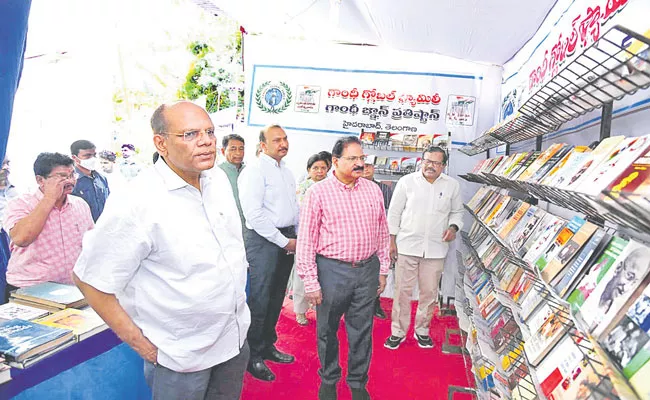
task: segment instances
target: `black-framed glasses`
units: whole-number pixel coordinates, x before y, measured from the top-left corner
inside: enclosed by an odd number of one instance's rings
[[[206,135],[211,139],[215,139],[215,133],[214,129],[207,129],[205,130],[190,130],[179,134],[175,133],[161,132],[160,135],[169,135],[173,136],[182,137],[184,142],[192,142],[196,140],[200,137],[202,133]]]
[[[68,174],[62,173],[52,174],[46,177],[47,178],[53,178],[55,177],[63,179],[73,179],[75,180],[79,178],[79,174],[76,172],[72,172],[74,173]]]
[[[439,161],[434,161],[425,159],[423,160],[422,161],[422,165],[425,166],[431,166],[440,167],[444,165],[444,163]]]

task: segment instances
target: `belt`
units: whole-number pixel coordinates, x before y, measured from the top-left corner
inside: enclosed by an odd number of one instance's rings
[[[277,229],[285,236],[291,239],[295,239],[297,237],[296,235],[295,226],[287,226],[289,227],[279,228]]]
[[[364,267],[371,263],[376,257],[376,256],[374,253],[372,256],[364,260],[352,262],[350,263],[353,268]]]

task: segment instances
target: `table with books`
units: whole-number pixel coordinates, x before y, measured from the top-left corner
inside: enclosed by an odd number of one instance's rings
[[[0,305],[0,351],[3,361],[0,365],[0,398],[8,398],[22,395],[26,398],[67,397],[72,393],[84,393],[85,398],[139,398],[148,396],[148,390],[144,382],[141,359],[110,330],[99,316],[88,306],[79,290],[74,286],[48,282],[30,287],[19,289],[12,293],[9,303]]]

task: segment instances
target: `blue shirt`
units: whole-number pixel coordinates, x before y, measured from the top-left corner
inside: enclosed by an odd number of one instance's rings
[[[80,197],[86,201],[90,208],[93,220],[96,222],[103,211],[105,204],[110,192],[107,179],[96,171],[92,171],[90,176],[85,175],[75,167],[75,171],[80,175],[73,190],[72,195]]]

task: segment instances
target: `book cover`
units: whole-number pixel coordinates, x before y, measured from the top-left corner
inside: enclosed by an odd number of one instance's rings
[[[602,343],[603,348],[620,368],[624,370],[629,365],[632,360],[644,347],[650,340],[650,335],[645,331],[634,321],[625,315],[617,325],[607,334]]]
[[[546,215],[552,217],[548,219],[548,223],[545,225],[540,224],[537,230],[541,231],[537,239],[530,247],[522,259],[530,265],[532,265],[537,258],[551,246],[557,234],[565,225],[566,221],[550,214]]]
[[[607,234],[603,229],[598,228],[586,244],[581,250],[577,257],[571,262],[569,267],[561,278],[559,282],[553,285],[556,292],[561,297],[566,299],[566,294],[571,293],[575,282],[582,277],[586,267],[594,263],[596,258],[600,256],[611,239],[611,235]]]
[[[543,151],[537,159],[519,176],[517,180],[522,181],[526,181],[530,178],[545,164],[550,160],[552,156],[560,150],[566,144],[552,144],[547,150]]]
[[[517,155],[516,154],[512,154],[508,156],[505,156],[501,163],[491,172],[493,175],[502,176],[504,171],[511,166],[513,162]]]
[[[576,146],[569,151],[558,163],[554,165],[548,173],[539,183],[546,185],[550,184],[555,177],[558,172],[568,166],[570,162],[576,155],[580,153],[585,152],[585,149],[592,151],[586,146]]]
[[[646,152],[638,158],[616,178],[607,186],[606,191],[615,192],[634,193],[646,180],[650,179],[650,150],[646,150]]]
[[[550,283],[562,270],[567,264],[578,252],[596,230],[597,226],[580,218],[579,218],[581,225],[578,229],[555,256],[551,260],[545,267],[540,267],[542,277],[545,281]]]
[[[403,141],[403,147],[404,151],[416,151],[417,143],[418,139],[418,135],[415,135],[409,134],[404,136]]]
[[[498,230],[503,223],[506,218],[511,217],[514,212],[518,206],[518,200],[514,198],[509,197],[504,203],[499,211],[491,220],[487,225],[494,230]]]
[[[650,248],[631,240],[615,263],[607,272],[580,309],[580,314],[594,336],[599,338],[608,327],[619,311],[628,301],[633,301],[641,293],[635,293],[650,271]]]
[[[562,184],[558,185],[559,188],[564,189],[575,190],[581,184],[581,180],[589,176],[600,164],[604,160],[610,155],[623,140],[624,136],[621,135],[607,138],[601,141],[599,145],[590,153],[590,157],[586,158],[583,162],[576,166],[575,171],[571,176],[564,180]]]
[[[534,151],[530,152],[528,156],[524,161],[518,168],[514,169],[512,173],[507,177],[512,180],[518,180],[520,175],[529,168],[532,163],[541,155],[541,151]]]
[[[598,195],[604,189],[620,174],[634,162],[650,145],[650,135],[646,136],[627,138],[618,147],[614,152],[610,153],[590,175],[582,179],[581,183],[577,185],[575,190],[592,195]]]
[[[646,399],[650,398],[650,379],[647,377],[650,376],[650,362],[647,362],[638,372],[631,377],[629,381],[631,385],[634,389],[637,395],[642,399]]]
[[[423,134],[424,135],[419,135],[417,139],[417,146],[418,150],[423,151],[428,148],[432,145],[433,137],[433,135],[429,135]]]
[[[578,216],[574,216],[563,228],[559,230],[549,247],[535,260],[535,265],[541,272],[545,269],[549,261],[556,257],[568,242],[568,241],[572,239],[575,233],[583,226],[586,221]]]
[[[621,255],[628,244],[627,240],[615,236],[611,239],[606,248],[594,264],[590,266],[586,275],[581,280],[576,289],[572,291],[567,300],[571,306],[573,312],[577,312],[589,297],[611,267]]]
[[[511,197],[507,195],[505,195],[500,197],[499,201],[493,206],[489,213],[488,212],[484,218],[483,217],[483,222],[488,225],[489,225],[490,221],[501,211],[502,207],[507,206],[507,205],[510,201]]]
[[[511,235],[511,237],[516,237],[511,241],[512,245],[512,248],[516,250],[519,256],[523,257],[537,240],[544,231],[544,229],[555,217],[545,212],[544,210],[537,208],[533,216],[531,217],[518,235]]]
[[[33,322],[17,319],[12,320],[0,323],[0,352],[9,361],[15,361],[19,362],[41,351],[45,348],[63,338],[67,340],[72,336],[72,332],[68,330],[44,326]]]
[[[539,183],[572,149],[572,146],[568,145],[564,145],[554,154],[553,154],[550,159],[527,181],[535,183]]]
[[[35,321],[40,324],[52,327],[72,330],[74,335],[77,337],[82,337],[87,334],[92,332],[96,333],[107,328],[104,322],[97,314],[94,310],[90,309],[83,310],[71,309],[66,309]]]
[[[389,133],[389,147],[398,149],[403,147],[403,144],[405,136],[404,134]]]
[[[375,132],[369,132],[362,130],[360,134],[360,139],[363,145],[372,145],[375,141]]]
[[[374,143],[375,146],[383,147],[387,147],[389,143],[390,139],[390,133],[386,131],[377,131],[375,136]]]
[[[65,306],[60,308],[81,306],[86,304],[85,300],[82,294],[76,286],[50,282],[46,282],[32,286],[19,288],[11,295],[16,298],[56,306],[57,305]]]
[[[529,154],[528,152],[524,152],[522,153],[517,153],[513,159],[512,163],[503,171],[503,176],[508,177],[513,171],[521,166]]]
[[[531,332],[531,337],[525,342],[524,347],[527,356],[532,366],[536,368],[544,358],[565,334],[567,330],[566,326],[568,321],[564,315],[556,314],[551,314],[542,325],[539,330],[535,332]]]
[[[7,303],[0,306],[0,319],[8,320],[17,319],[27,320],[27,321],[39,318],[47,315],[50,313],[46,310],[19,304],[15,303]]]
[[[390,159],[389,157],[388,163],[387,165],[389,170],[392,172],[398,172],[400,168],[401,160],[401,158],[399,158],[391,157]]]
[[[411,173],[416,171],[416,164],[418,160],[418,158],[414,157],[404,157],[401,159],[400,166],[400,172],[407,173]]]
[[[484,173],[492,173],[494,170],[496,168],[501,164],[504,158],[504,156],[499,156],[495,158],[494,158],[490,164],[485,168],[486,169],[480,172]]]
[[[498,230],[498,235],[504,240],[512,231],[515,227],[522,219],[530,207],[531,205],[526,202],[520,202],[518,207],[515,210],[513,214],[510,218],[506,219],[506,222],[501,229]]]

